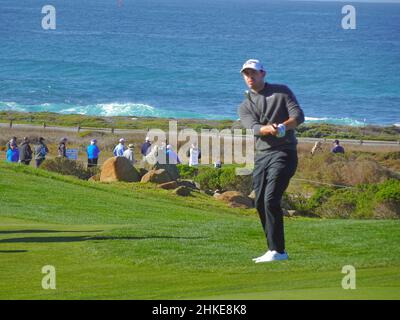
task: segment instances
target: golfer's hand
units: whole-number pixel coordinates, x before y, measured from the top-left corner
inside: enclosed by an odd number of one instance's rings
[[[267,125],[260,128],[260,131],[261,135],[271,135],[276,136],[278,134],[277,125],[275,124],[271,124],[273,125]]]

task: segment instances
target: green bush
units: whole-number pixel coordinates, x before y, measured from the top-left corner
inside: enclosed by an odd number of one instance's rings
[[[252,175],[236,175],[236,166],[230,166],[218,169],[210,167],[199,167],[198,170],[197,176],[195,176],[194,180],[199,183],[202,190],[214,190],[218,189],[222,191],[237,191],[241,192],[247,196],[252,190]]]
[[[316,192],[308,199],[307,203],[306,208],[308,211],[315,212],[315,210],[323,204],[334,194],[335,190],[335,189],[327,187],[321,187],[316,190]]]
[[[379,186],[379,190],[376,194],[376,197],[377,201],[382,202],[387,201],[397,203],[398,203],[400,207],[400,180],[397,180],[391,179],[386,181]]]
[[[289,194],[284,197],[290,208],[296,210],[298,215],[310,216],[315,215],[328,218],[351,218],[362,219],[378,218],[376,219],[400,218],[400,180],[395,180],[391,179],[379,184],[361,184],[353,188],[339,189],[323,187],[317,189],[313,195],[308,198],[300,194]]]
[[[300,193],[284,193],[282,206],[286,209],[295,210],[297,215],[308,216],[312,216],[313,212],[310,210],[307,197]]]
[[[250,194],[253,188],[252,181],[252,175],[236,175],[236,167],[230,167],[228,168],[222,168],[221,173],[219,177],[221,189],[228,191],[237,191],[241,192],[245,195]]]
[[[199,170],[198,174],[195,178],[194,180],[200,184],[200,188],[203,190],[207,190],[207,189],[211,190],[222,189],[221,187],[219,178],[222,171],[223,170],[209,167],[201,167],[203,168],[199,168]]]
[[[333,218],[351,218],[355,211],[357,206],[357,199],[353,190],[346,189],[346,190],[341,189],[336,192],[324,202],[321,206],[317,208],[316,212],[320,217]]]
[[[196,167],[191,166],[183,164],[178,164],[177,167],[181,178],[186,179],[194,179],[195,177],[198,173],[198,168]]]
[[[43,163],[40,168],[53,172],[55,172],[64,175],[69,175],[73,176],[86,180],[90,178],[90,177],[99,173],[99,168],[87,168],[80,162],[61,157],[57,157],[53,159],[46,159]]]

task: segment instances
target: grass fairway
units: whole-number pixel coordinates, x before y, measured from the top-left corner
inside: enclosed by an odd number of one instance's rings
[[[0,163],[0,299],[9,299],[400,299],[400,221],[323,220],[299,218],[286,219],[286,238],[290,261],[255,265],[250,259],[263,253],[265,243],[258,218],[254,210],[232,209],[198,192],[188,199],[178,197],[165,190],[159,190],[147,185],[133,184],[102,184],[84,181],[22,166]],[[54,265],[57,273],[57,290],[43,290],[41,268],[46,265]],[[341,283],[344,276],[341,272],[343,265],[352,265],[357,269],[356,290],[342,290]]]

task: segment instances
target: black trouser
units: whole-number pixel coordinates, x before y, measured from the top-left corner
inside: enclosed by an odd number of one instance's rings
[[[88,168],[91,167],[93,167],[97,166],[98,160],[98,158],[94,158],[92,159],[88,159]]]
[[[45,159],[35,159],[36,165],[36,167],[39,167]]]
[[[21,163],[25,165],[30,165],[31,160],[21,160]]]
[[[295,173],[298,161],[296,150],[283,150],[281,151],[275,150],[262,153],[256,155],[255,160],[255,166],[253,175],[254,189],[256,193],[256,205],[267,240],[269,250],[275,250],[281,253],[285,250],[284,230],[283,219],[283,212],[281,206],[281,200],[284,192],[288,186],[291,178]]]

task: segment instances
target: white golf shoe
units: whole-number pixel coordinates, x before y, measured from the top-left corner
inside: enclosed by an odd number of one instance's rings
[[[288,260],[288,256],[286,252],[282,253],[278,253],[278,252],[274,250],[275,251],[269,251],[264,255],[258,258],[256,258],[255,263],[259,263],[277,261]]]
[[[270,250],[268,250],[265,254],[259,257],[251,259],[254,261],[256,261],[260,259],[265,258],[268,256],[272,255],[272,251]]]

